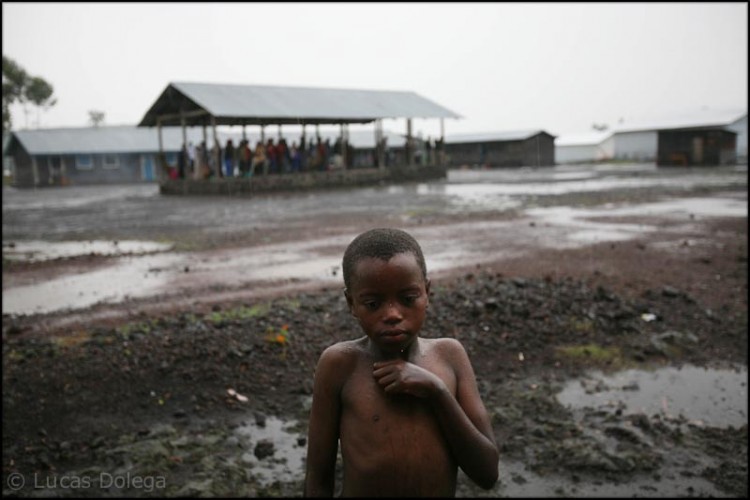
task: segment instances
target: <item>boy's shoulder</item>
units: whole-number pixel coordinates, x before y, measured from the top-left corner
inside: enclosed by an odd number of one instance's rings
[[[456,352],[461,352],[466,351],[459,340],[449,337],[440,337],[438,338],[420,338],[420,343],[428,348],[438,350],[443,353]]]
[[[361,339],[338,342],[328,347],[321,353],[316,370],[327,382],[336,385],[343,384],[365,355],[365,344]]]
[[[419,336],[420,342],[424,342],[431,343],[435,345],[446,345],[446,346],[450,345],[454,346],[461,345],[460,341],[452,337],[425,337]]]
[[[326,348],[321,355],[321,359],[341,361],[348,359],[355,359],[365,353],[367,337],[362,337],[362,338],[351,340],[340,341]]]

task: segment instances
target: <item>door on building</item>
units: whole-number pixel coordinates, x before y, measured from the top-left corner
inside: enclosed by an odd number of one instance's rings
[[[692,162],[693,164],[702,165],[704,157],[704,148],[703,137],[693,137],[693,155]]]
[[[141,155],[141,164],[142,180],[148,182],[154,182],[155,178],[154,160],[152,155]]]
[[[51,185],[62,185],[63,181],[62,160],[60,156],[50,156],[48,162],[48,183]]]

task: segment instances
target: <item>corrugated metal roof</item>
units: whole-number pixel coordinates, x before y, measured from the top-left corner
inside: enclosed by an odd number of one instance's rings
[[[665,117],[659,117],[635,120],[631,122],[627,122],[614,126],[612,130],[613,133],[675,129],[709,127],[725,127],[739,120],[747,115],[747,111],[735,110],[701,110],[697,112],[673,115]]]
[[[27,152],[33,155],[125,153],[156,153],[159,149],[157,129],[132,126],[103,126],[97,127],[21,130],[12,132]],[[163,146],[165,151],[177,151],[182,147],[182,127],[162,127]],[[374,148],[375,140],[374,131],[349,131],[349,139],[354,148]],[[217,130],[219,141],[223,148],[228,139],[232,139],[236,147],[242,137],[242,133]],[[403,135],[384,130],[388,146],[393,147],[402,147],[406,141]],[[186,132],[188,141],[197,144],[203,140],[202,127],[187,127]],[[301,131],[281,131],[289,146],[301,139]],[[325,130],[320,132],[322,140],[329,138],[333,144],[340,133]],[[253,146],[260,140],[260,133],[247,131],[246,136]],[[272,138],[277,141],[278,135],[276,130],[271,133],[265,133],[265,140]],[[214,144],[210,128],[207,132],[207,142],[210,147]],[[307,140],[315,135],[315,131],[307,130],[306,134]]]
[[[93,154],[110,153],[125,153],[158,152],[159,148],[158,135],[155,129],[141,128],[133,126],[103,126],[99,127],[22,130],[12,132],[29,154],[66,154],[89,153]],[[175,151],[180,149],[182,142],[182,133],[180,127],[164,127],[163,132],[164,151]],[[202,130],[188,130],[189,140],[202,140]]]
[[[181,105],[183,112],[204,110],[210,115],[216,117],[218,124],[247,124],[338,123],[342,122],[363,123],[383,118],[462,118],[458,114],[411,91],[390,91],[320,88],[277,86],[171,82],[141,120],[139,126],[154,126],[158,115],[179,114]],[[176,118],[166,123],[177,124],[180,120]],[[203,118],[196,118],[187,120],[197,122]]]
[[[541,133],[547,133],[543,130],[539,129],[533,129],[531,130],[525,130],[488,133],[462,134],[456,134],[445,136],[445,144],[484,142],[507,141],[524,140]]]

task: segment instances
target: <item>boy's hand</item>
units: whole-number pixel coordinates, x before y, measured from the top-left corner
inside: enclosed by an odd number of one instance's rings
[[[378,384],[389,394],[407,394],[422,398],[428,398],[437,394],[440,390],[445,389],[445,384],[441,379],[431,372],[412,363],[399,359],[374,363],[373,374]]]

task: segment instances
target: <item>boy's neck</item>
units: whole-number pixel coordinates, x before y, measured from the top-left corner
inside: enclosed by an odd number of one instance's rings
[[[419,337],[415,337],[410,344],[399,350],[385,351],[380,349],[370,341],[369,343],[369,347],[375,361],[384,361],[396,359],[401,359],[408,362],[419,349]]]

